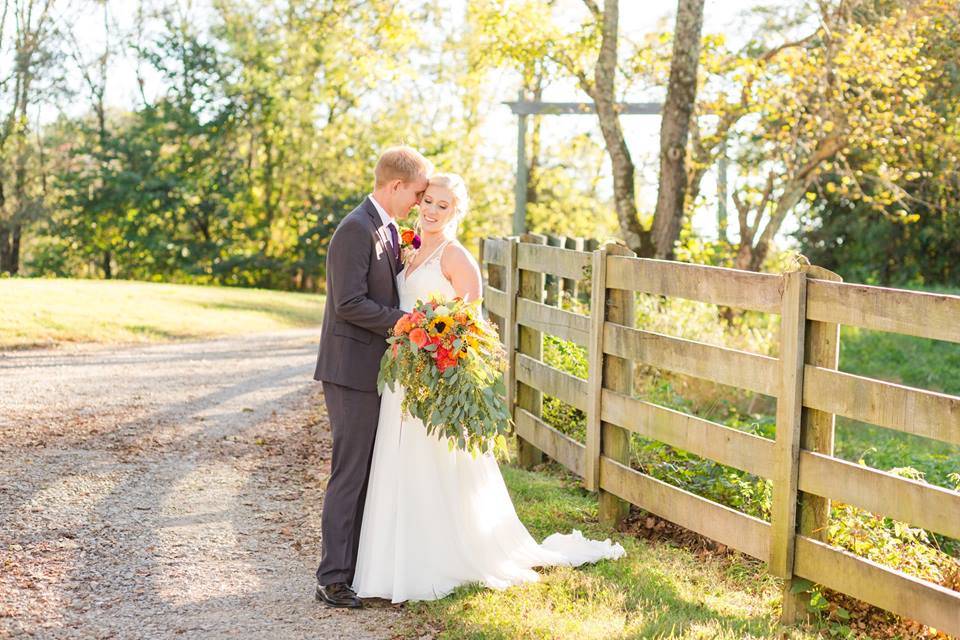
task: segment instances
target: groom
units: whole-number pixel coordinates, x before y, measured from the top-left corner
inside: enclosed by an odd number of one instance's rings
[[[326,301],[315,380],[321,380],[333,438],[332,465],[322,511],[322,556],[317,572],[316,598],[330,606],[357,608],[362,604],[350,586],[354,577],[365,496],[379,414],[380,400],[376,385],[380,361],[386,349],[385,336],[401,316],[395,276],[401,267],[399,235],[395,220],[404,220],[421,198],[433,169],[431,163],[412,148],[401,146],[388,149],[377,159],[374,191],[340,223],[330,241],[326,261]]]

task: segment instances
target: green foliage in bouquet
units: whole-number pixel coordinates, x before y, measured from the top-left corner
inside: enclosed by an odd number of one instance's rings
[[[434,298],[429,301],[418,301],[414,309],[397,322],[387,340],[389,346],[383,357],[378,378],[378,387],[381,393],[388,386],[395,391],[397,382],[404,389],[403,412],[423,421],[428,434],[447,439],[451,450],[458,448],[476,455],[489,450],[506,451],[506,434],[510,427],[510,414],[504,399],[506,392],[504,378],[507,362],[496,328],[482,318],[479,300],[468,303],[459,298],[448,300]]]

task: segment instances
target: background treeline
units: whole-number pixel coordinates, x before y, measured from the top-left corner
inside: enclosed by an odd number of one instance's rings
[[[326,243],[337,222],[370,190],[372,164],[382,147],[402,141],[418,146],[442,168],[466,175],[474,204],[462,231],[470,247],[480,235],[508,233],[513,199],[511,131],[492,131],[486,124],[507,85],[537,99],[552,87],[577,87],[598,104],[663,96],[670,81],[673,38],[668,28],[636,40],[603,30],[618,3],[477,0],[469,3],[305,0],[259,4],[236,0],[142,3],[122,27],[120,4],[100,1],[5,0],[0,30],[0,273],[138,279],[311,290],[321,287]],[[546,135],[535,117],[529,131],[528,227],[539,232],[600,237],[619,236],[641,254],[759,269],[783,264],[773,239],[792,216],[801,253],[853,281],[905,285],[956,284],[960,244],[960,21],[953,0],[822,0],[778,10],[758,9],[744,21],[746,36],[734,46],[722,34],[696,32],[700,45],[682,179],[683,199],[669,208],[638,202],[634,178],[644,172],[616,115],[599,113],[597,131],[558,142]],[[123,110],[105,100],[112,85],[140,87],[138,103]],[[702,187],[723,158],[729,166],[728,199]],[[718,237],[698,237],[689,220],[703,210],[717,216]],[[102,34],[94,47],[81,31],[92,17]],[[135,61],[129,77],[117,78],[120,59]]]

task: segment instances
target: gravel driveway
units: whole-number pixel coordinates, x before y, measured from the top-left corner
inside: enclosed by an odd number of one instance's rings
[[[383,601],[360,611],[327,610],[313,600],[314,570],[319,557],[322,492],[329,468],[329,434],[319,385],[311,381],[319,331],[295,331],[210,341],[116,348],[84,347],[0,353],[0,637],[87,638],[394,638],[403,620],[402,610]]]

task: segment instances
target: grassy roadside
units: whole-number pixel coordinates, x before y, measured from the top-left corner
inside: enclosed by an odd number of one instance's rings
[[[555,531],[567,532],[576,527],[588,536],[603,539],[611,536],[624,545],[628,556],[616,562],[607,561],[577,569],[557,568],[543,570],[540,583],[518,586],[502,592],[467,586],[441,601],[408,604],[413,619],[403,635],[482,639],[543,638],[611,639],[616,638],[815,638],[814,632],[781,627],[776,620],[780,597],[778,582],[764,573],[761,566],[738,555],[702,556],[667,543],[652,544],[632,536],[609,531],[597,523],[597,500],[577,486],[570,476],[554,469],[534,474],[511,466],[501,467],[519,515],[538,541]]]
[[[0,349],[48,346],[68,342],[122,343],[197,338],[277,330],[300,327],[318,326],[322,317],[323,297],[318,295],[251,289],[120,281],[10,278],[0,280]]]

